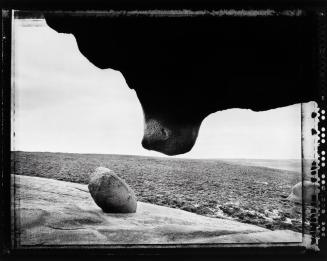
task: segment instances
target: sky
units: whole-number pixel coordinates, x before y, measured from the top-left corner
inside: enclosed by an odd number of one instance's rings
[[[101,70],[89,62],[79,51],[74,36],[69,34],[60,34],[48,27],[44,20],[16,20],[13,25],[13,57],[12,119],[13,129],[12,150],[87,153],[144,155],[149,156],[166,156],[160,153],[143,149],[141,143],[143,132],[143,112],[134,90],[128,88],[123,76],[120,72],[110,69]],[[233,109],[217,112],[208,116],[202,123],[198,139],[191,152],[173,157],[186,158],[239,158],[272,159],[301,159],[301,104],[290,106],[262,112],[254,112],[250,110]]]

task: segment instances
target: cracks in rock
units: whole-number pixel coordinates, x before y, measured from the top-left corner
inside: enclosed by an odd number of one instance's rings
[[[89,193],[89,191],[85,190],[75,187],[74,188],[76,189],[84,192]]]
[[[49,225],[46,226],[52,229],[61,230],[75,230],[86,229],[82,227],[72,228],[67,228],[57,227]]]

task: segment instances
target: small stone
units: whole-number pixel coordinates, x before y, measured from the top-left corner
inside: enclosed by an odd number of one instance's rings
[[[135,213],[137,206],[137,200],[135,195],[133,191],[126,183],[126,182],[119,177],[112,171],[107,168],[102,167],[98,167],[92,175],[88,187],[91,195],[95,202],[104,212],[109,213]]]

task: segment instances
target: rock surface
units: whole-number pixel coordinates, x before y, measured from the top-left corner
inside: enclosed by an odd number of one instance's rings
[[[111,214],[105,213],[95,204],[90,195],[86,185],[49,179],[17,175],[12,175],[13,192],[15,201],[12,205],[15,215],[15,223],[16,239],[18,246],[62,245],[95,244],[163,244],[186,243],[254,243],[287,242],[302,242],[302,234],[288,230],[278,231],[273,231],[252,225],[224,219],[206,217],[181,210],[164,207],[138,201],[138,208],[136,213],[122,214]]]
[[[308,204],[310,204],[312,201],[312,197],[316,195],[316,199],[318,199],[319,187],[310,181],[305,180],[303,183],[304,190],[303,195],[303,203]],[[286,199],[299,204],[302,204],[302,182],[300,182],[298,183],[292,187],[292,191],[290,195]]]
[[[137,206],[137,200],[135,195],[132,189],[127,185],[125,181],[118,177],[113,171],[103,167],[98,167],[95,171],[91,176],[90,181],[88,187],[91,195],[95,202],[104,212],[109,213],[135,213]]]

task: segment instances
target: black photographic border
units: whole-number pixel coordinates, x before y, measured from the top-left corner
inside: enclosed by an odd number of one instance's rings
[[[314,87],[319,89],[321,98],[318,102],[319,111],[317,115],[312,115],[313,118],[317,117],[318,123],[318,144],[316,149],[318,160],[318,171],[314,174],[318,180],[321,191],[313,207],[317,207],[317,213],[312,213],[311,225],[312,243],[319,246],[320,252],[313,255],[325,255],[327,242],[324,234],[326,227],[326,204],[326,183],[326,166],[323,166],[322,152],[327,150],[326,143],[323,142],[326,126],[326,120],[322,118],[322,110],[326,111],[326,100],[327,90],[326,86],[327,68],[326,56],[327,40],[327,11],[326,2],[320,1],[259,1],[246,0],[242,1],[199,1],[132,1],[126,0],[104,1],[100,0],[79,2],[72,0],[67,1],[59,0],[50,0],[45,3],[40,0],[32,0],[27,3],[21,0],[4,1],[1,5],[1,47],[2,53],[1,66],[1,116],[2,122],[1,137],[2,141],[1,152],[1,220],[0,234],[2,255],[12,256],[39,255],[52,255],[56,256],[75,255],[81,256],[100,255],[169,255],[173,254],[190,255],[270,255],[306,255],[313,252],[298,244],[269,244],[269,247],[263,247],[256,244],[211,244],[173,245],[145,245],[102,247],[62,247],[54,246],[16,249],[12,242],[11,220],[10,173],[10,136],[11,92],[11,34],[12,10],[17,9],[22,10],[73,11],[115,9],[131,10],[140,9],[145,10],[154,9],[158,10],[177,9],[188,9],[195,10],[204,9],[208,10],[225,9],[271,9],[275,10],[296,9],[304,9],[316,13],[316,28],[317,42],[315,48],[316,52],[313,63],[316,68],[316,82]],[[321,234],[319,238],[313,236],[317,231]]]

